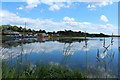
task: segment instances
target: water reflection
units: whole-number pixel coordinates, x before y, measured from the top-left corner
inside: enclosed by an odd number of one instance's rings
[[[120,41],[117,42],[119,43],[118,45],[119,49],[118,47],[119,54],[118,52],[118,76],[120,79]]]
[[[101,73],[106,73],[102,75],[98,75],[100,76],[107,77],[107,78],[112,77],[116,77],[114,75],[110,75],[111,72],[112,74],[112,63],[114,58],[115,52],[113,52],[113,47],[112,49],[113,43],[113,38],[111,38],[111,43],[107,45],[106,44],[105,39],[104,37],[103,48],[104,49],[101,53],[99,49],[97,51],[97,58],[96,56],[97,62],[97,69],[98,71],[101,67],[101,70],[102,68]],[[111,48],[111,49],[108,48],[112,47]],[[117,75],[116,73],[115,75]],[[109,50],[110,50],[110,51],[109,52]]]
[[[15,39],[3,41],[3,45],[0,49],[0,51],[4,54],[0,57],[4,60],[10,61],[16,62],[16,60],[20,62],[23,65],[30,63],[34,64],[38,62],[41,62],[47,64],[51,64],[55,63],[58,64],[72,68],[79,68],[87,71],[91,74],[87,76],[90,77],[117,77],[118,71],[118,67],[120,66],[117,66],[118,62],[118,49],[117,43],[118,45],[118,39],[116,38],[110,37],[112,38],[89,38],[91,37],[81,38],[78,37],[74,38],[50,38],[52,39],[44,38],[31,38],[19,39]]]

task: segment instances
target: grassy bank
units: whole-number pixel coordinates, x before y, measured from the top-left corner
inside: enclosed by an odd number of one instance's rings
[[[46,65],[42,66],[38,65],[32,66],[30,64],[25,67],[24,69],[20,66],[16,67],[18,68],[16,69],[13,67],[9,68],[7,64],[3,64],[3,73],[2,77],[5,79],[6,78],[82,78],[82,79],[86,78],[86,76],[87,74],[79,69],[73,70],[69,68],[60,66],[61,65]]]

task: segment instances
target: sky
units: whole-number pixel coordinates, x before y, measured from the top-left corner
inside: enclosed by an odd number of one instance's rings
[[[95,2],[88,2],[74,1],[74,2],[66,0],[65,2],[64,0],[60,2],[53,1],[47,0],[49,1],[37,0],[26,0],[22,2],[2,2],[2,8],[0,11],[0,18],[2,18],[2,20],[0,22],[1,25],[7,24],[20,26],[25,27],[25,21],[27,24],[27,28],[35,29],[36,30],[40,30],[40,29],[48,31],[53,31],[66,30],[81,31],[85,31],[89,33],[95,33],[114,34],[118,34],[118,2],[114,2],[109,0],[105,1]]]

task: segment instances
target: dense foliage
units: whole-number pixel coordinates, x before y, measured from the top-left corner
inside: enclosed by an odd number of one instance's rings
[[[56,64],[52,65],[46,65],[42,66],[36,65],[37,66],[32,66],[29,64],[25,67],[24,68],[20,66],[22,65],[18,64],[17,65],[17,69],[14,67],[9,68],[7,64],[3,63],[3,74],[2,78],[4,79],[9,78],[16,78],[14,79],[23,78],[38,78],[42,79],[49,78],[86,78],[86,74],[87,76],[86,72],[81,71],[80,69],[74,70],[71,69],[66,67],[63,67],[59,65],[54,65]]]
[[[36,31],[32,29],[28,29],[16,26],[8,25],[3,25],[1,26],[0,26],[2,29],[2,31],[6,30],[10,30],[14,31],[23,32],[23,31],[26,32],[39,33],[46,33],[45,30],[42,30]]]

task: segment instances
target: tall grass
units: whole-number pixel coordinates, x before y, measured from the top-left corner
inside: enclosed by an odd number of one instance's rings
[[[29,64],[25,67],[23,68],[25,69],[17,68],[17,69],[14,67],[10,67],[5,63],[3,63],[3,70],[2,77],[5,78],[86,78],[86,76],[87,74],[79,69],[73,70],[69,68],[60,66],[61,65],[54,65],[56,64],[52,65],[47,65],[41,66],[37,64],[34,66],[33,66],[30,64]],[[18,67],[20,67],[19,65]],[[20,70],[17,70],[18,69]]]

